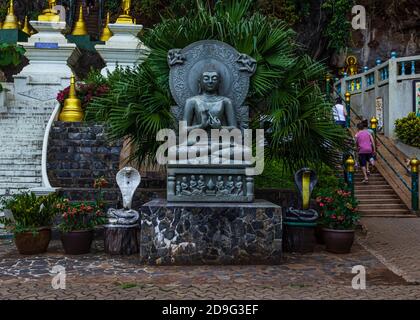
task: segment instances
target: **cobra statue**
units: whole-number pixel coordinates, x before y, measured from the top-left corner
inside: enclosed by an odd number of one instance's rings
[[[318,219],[319,215],[317,211],[313,209],[309,209],[310,196],[318,180],[314,171],[308,168],[304,168],[295,173],[295,183],[299,191],[302,201],[302,209],[297,209],[292,207],[288,208],[286,215],[286,220],[292,222],[314,222]]]
[[[129,226],[137,224],[139,218],[139,214],[136,210],[131,209],[133,196],[141,181],[141,177],[138,171],[131,167],[126,167],[119,171],[116,177],[117,183],[120,189],[122,195],[123,205],[123,209],[117,209],[113,208],[109,209],[107,213],[108,221],[109,225],[114,226]]]

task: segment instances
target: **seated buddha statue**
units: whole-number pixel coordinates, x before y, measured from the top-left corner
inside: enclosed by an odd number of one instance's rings
[[[219,87],[222,80],[220,74],[216,71],[210,69],[203,72],[199,79],[199,94],[195,96],[188,98],[184,107],[183,120],[187,126],[186,128],[188,133],[195,129],[201,129],[207,132],[209,139],[208,141],[201,141],[197,142],[195,138],[188,138],[185,148],[185,142],[180,140],[180,144],[184,142],[184,146],[179,146],[177,150],[178,155],[182,152],[186,154],[193,145],[199,149],[203,148],[207,148],[209,156],[213,155],[225,157],[230,157],[222,160],[234,160],[234,154],[239,152],[241,154],[245,151],[249,151],[249,148],[244,147],[241,140],[237,142],[226,141],[215,144],[210,144],[211,132],[212,129],[226,129],[228,130],[239,129],[236,117],[235,109],[231,99],[227,97],[219,95]],[[230,150],[225,154],[223,150]]]

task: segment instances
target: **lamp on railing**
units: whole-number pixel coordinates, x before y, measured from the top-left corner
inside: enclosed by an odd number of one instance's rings
[[[347,78],[348,75],[347,72],[344,72],[343,75],[344,78]]]
[[[330,85],[332,84],[330,84],[332,77],[328,72],[325,77],[326,83],[326,93],[328,98],[330,95]]]
[[[377,58],[376,60],[376,64],[378,67],[381,63],[382,65],[382,60],[379,58]]]
[[[354,179],[355,165],[355,161],[351,155],[346,161],[345,164],[346,164],[347,182],[349,187],[351,191],[352,196],[354,197]]]
[[[397,52],[396,51],[392,51],[391,54],[391,58],[393,59],[397,58]]]
[[[348,92],[346,92],[345,95],[345,100],[347,113],[346,126],[348,128],[350,128],[350,124],[351,114],[350,116],[351,108],[350,110],[351,94]]]
[[[412,194],[412,210],[415,212],[419,211],[419,168],[420,162],[417,158],[413,158],[410,162],[412,177],[412,186],[411,190]]]
[[[372,117],[370,121],[370,126],[374,133],[374,136],[375,146],[376,148],[377,132],[377,128],[378,120],[374,117]]]
[[[369,70],[368,66],[364,66],[363,69],[364,72],[367,72]]]

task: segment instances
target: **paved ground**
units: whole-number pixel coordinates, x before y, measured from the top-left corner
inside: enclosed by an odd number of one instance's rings
[[[358,242],[366,249],[386,265],[392,271],[402,277],[407,281],[414,284],[420,284],[420,219],[367,218],[366,218],[362,221],[367,231],[366,236],[359,238]]]
[[[23,257],[18,254],[10,240],[0,240],[0,299],[420,299],[420,286],[411,285],[402,278],[389,271],[387,267],[358,244],[354,245],[353,252],[348,255],[335,255],[324,252],[321,246],[312,254],[300,255],[286,254],[284,264],[277,266],[210,266],[154,267],[139,265],[137,257],[113,258],[102,253],[101,242],[96,242],[92,254],[81,256],[64,256],[59,242],[55,241],[51,243],[48,254],[37,256]],[[351,271],[354,265],[364,265],[367,271],[367,290],[354,290],[351,286],[351,281],[354,275]],[[66,268],[66,290],[53,290],[51,283],[54,276],[51,272],[55,265],[60,265]]]

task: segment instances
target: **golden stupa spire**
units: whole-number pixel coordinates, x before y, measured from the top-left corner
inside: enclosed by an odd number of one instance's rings
[[[18,29],[19,27],[18,20],[14,13],[14,1],[12,0],[10,0],[9,8],[8,9],[8,13],[5,19],[5,21],[3,25],[3,29]]]
[[[79,17],[75,24],[74,31],[73,29],[72,35],[79,36],[89,35],[88,34],[86,24],[84,20],[83,13],[83,7],[84,6],[80,5],[79,12]]]
[[[38,16],[38,21],[49,22],[60,22],[60,16],[59,16],[57,11],[53,8],[56,6],[56,0],[48,0],[48,9],[43,10],[43,14]]]
[[[71,76],[69,96],[65,101],[64,106],[59,116],[59,120],[65,122],[80,122],[84,119],[84,114],[81,105],[81,101],[77,98],[75,76],[73,75]]]
[[[108,12],[107,15],[106,24],[101,35],[100,40],[105,42],[109,40],[113,35],[109,27],[110,19],[110,12]]]
[[[24,25],[23,29],[21,30],[24,32],[29,35],[31,34],[31,29],[29,25],[28,18],[28,16],[25,16]]]

